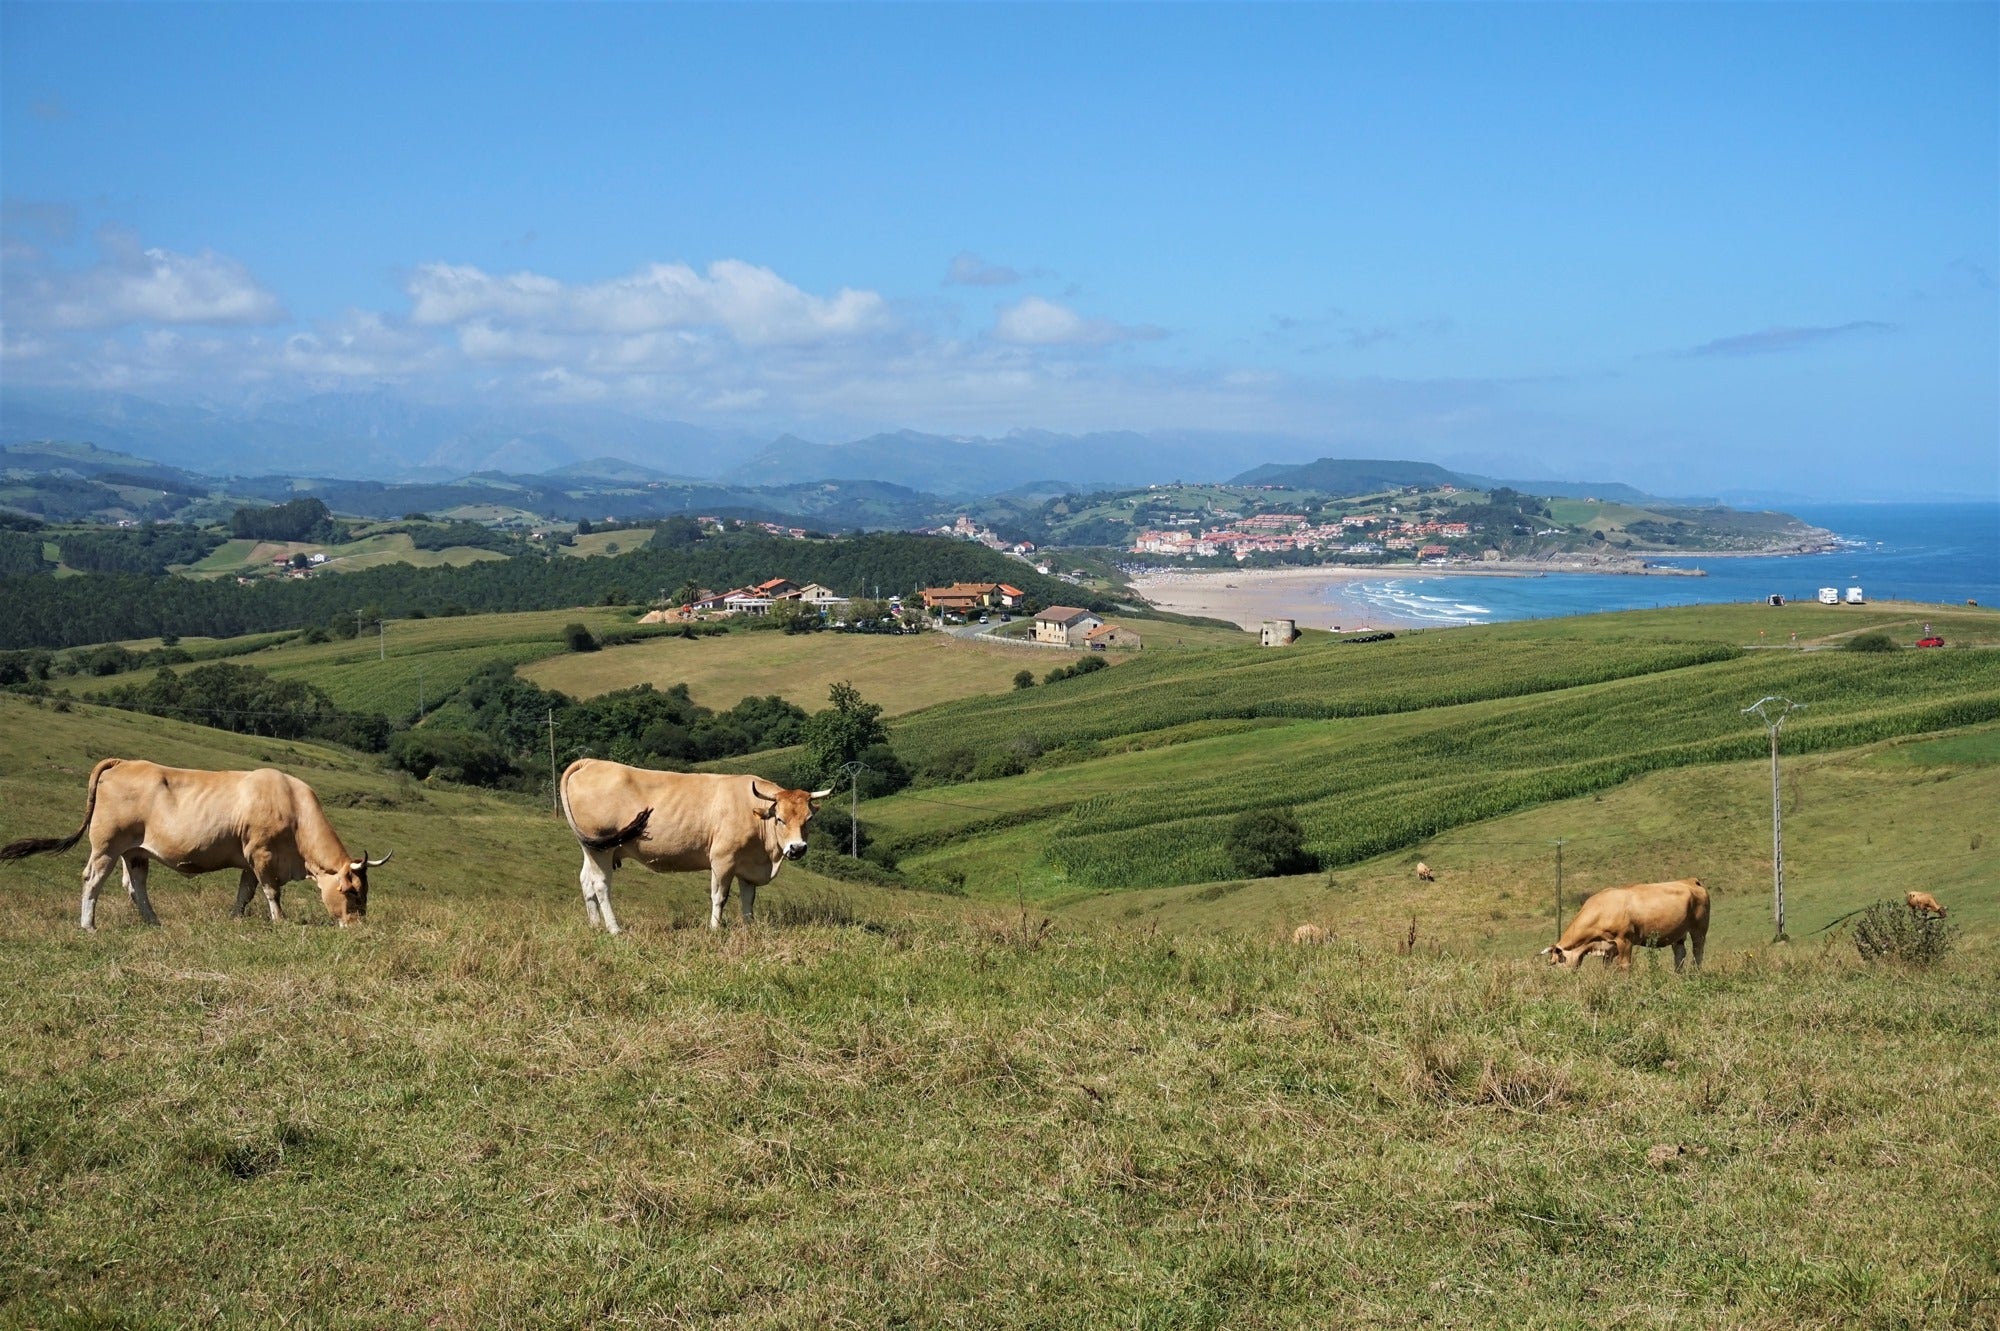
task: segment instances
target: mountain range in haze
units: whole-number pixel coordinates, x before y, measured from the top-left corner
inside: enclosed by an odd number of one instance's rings
[[[942,497],[1111,489],[1182,480],[1313,484],[1313,467],[1324,465],[1335,444],[1266,432],[1110,431],[1076,434],[1024,429],[996,437],[955,437],[904,430],[830,444],[784,435],[772,438],[582,405],[438,406],[389,392],[330,393],[226,409],[109,392],[12,390],[0,398],[0,445],[55,440],[91,444],[207,475],[289,475],[392,482],[447,481],[478,472],[649,481],[709,481],[735,486],[772,486],[824,480],[874,480]],[[1638,499],[1642,491],[1611,481],[1499,481],[1426,462],[1342,463],[1344,471],[1375,465],[1384,484],[1512,484],[1542,494]]]

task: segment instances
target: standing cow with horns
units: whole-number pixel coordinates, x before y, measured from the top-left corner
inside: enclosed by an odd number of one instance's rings
[[[365,917],[369,871],[390,859],[350,858],[310,785],[274,769],[223,771],[170,768],[142,760],[107,758],[96,765],[89,778],[85,817],[78,831],[66,838],[25,838],[0,848],[0,862],[69,849],[88,836],[91,855],[84,869],[80,927],[94,930],[98,893],[114,867],[121,871],[126,888],[144,924],[159,924],[146,892],[149,864],[156,860],[189,875],[234,868],[241,872],[234,916],[242,916],[260,887],[273,922],[281,920],[280,891],[285,883],[311,878],[329,914],[341,927]]]
[[[562,774],[559,791],[563,813],[583,852],[580,882],[590,924],[615,934],[621,931],[611,904],[610,883],[613,872],[629,858],[657,872],[707,870],[711,876],[711,929],[719,929],[732,885],[741,885],[741,920],[752,924],[756,890],[773,879],[782,863],[807,854],[806,828],[829,791],[788,790],[755,777],[664,772],[595,759],[579,759]]]

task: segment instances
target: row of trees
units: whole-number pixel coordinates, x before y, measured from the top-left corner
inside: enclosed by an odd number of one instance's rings
[[[342,711],[324,690],[302,681],[280,680],[252,667],[216,663],[178,673],[163,666],[147,683],[121,686],[100,695],[99,701],[121,708],[266,738],[326,740],[377,753],[389,744],[391,725],[381,714],[363,715]]]

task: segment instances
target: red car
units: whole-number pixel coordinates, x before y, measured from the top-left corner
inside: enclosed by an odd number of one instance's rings
[[[1945,640],[1940,636],[1928,636],[1917,640],[1915,645],[1919,648],[1941,648],[1945,646]]]

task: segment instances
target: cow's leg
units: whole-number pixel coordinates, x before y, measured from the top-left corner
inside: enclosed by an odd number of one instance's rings
[[[233,918],[243,918],[257,890],[257,881],[255,876],[250,870],[246,869],[241,872],[236,900],[231,914]]]
[[[144,924],[157,927],[160,923],[150,903],[147,891],[147,878],[150,862],[149,858],[142,852],[135,851],[127,854],[121,861],[121,869],[126,889]]]
[[[613,851],[592,851],[586,848],[579,878],[590,923],[593,927],[601,927],[615,936],[621,931],[612,908],[610,884],[615,862]]]
[[[1699,928],[1690,931],[1690,939],[1692,946],[1693,967],[1698,971],[1702,968],[1706,934],[1706,921],[1704,920]]]
[[[733,872],[723,868],[712,869],[710,928],[716,930],[722,929],[724,910],[727,904],[733,879]]]
[[[118,862],[117,857],[94,850],[84,869],[80,911],[80,927],[86,930],[96,930],[95,918],[97,901],[100,890]]]
[[[1619,938],[1614,942],[1615,952],[1615,964],[1621,971],[1630,971],[1632,962],[1632,944],[1629,939]]]
[[[739,883],[741,919],[747,925],[754,923],[754,902],[758,889],[756,885],[747,881]]]
[[[268,908],[271,922],[276,923],[284,921],[280,900],[282,884],[272,882],[260,883]]]

